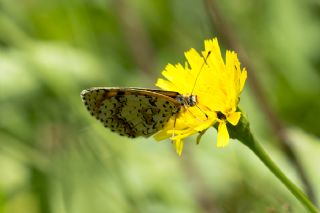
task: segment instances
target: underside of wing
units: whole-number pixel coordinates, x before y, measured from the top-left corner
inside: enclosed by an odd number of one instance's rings
[[[82,92],[81,95],[83,101],[91,115],[95,117],[102,122],[104,126],[121,135],[124,135],[130,137],[137,137],[141,136],[148,137],[159,131],[168,122],[170,118],[180,110],[181,104],[174,99],[174,92],[169,92],[172,96],[167,95],[159,92],[160,90],[148,90],[140,88],[91,88]]]

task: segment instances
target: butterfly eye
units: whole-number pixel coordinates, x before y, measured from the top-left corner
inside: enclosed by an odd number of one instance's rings
[[[187,102],[188,106],[195,106],[197,102],[197,98],[196,95],[192,95],[187,97]]]

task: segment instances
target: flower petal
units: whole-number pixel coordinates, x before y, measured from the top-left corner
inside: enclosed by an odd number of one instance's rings
[[[163,90],[176,91],[177,89],[175,85],[169,81],[162,79],[158,79],[156,83],[156,87],[157,86],[163,89]]]
[[[163,130],[159,132],[153,136],[155,140],[159,141],[164,140],[171,136],[167,131],[163,131]]]
[[[224,147],[228,145],[229,140],[229,136],[228,131],[226,126],[226,122],[221,122],[218,127],[218,138],[217,147]]]
[[[240,80],[240,91],[238,92],[241,92],[244,86],[245,82],[247,78],[247,72],[245,68],[244,68],[241,73]]]
[[[237,125],[239,121],[241,116],[241,112],[235,112],[233,113],[227,117],[227,121],[233,125],[233,126]]]
[[[176,141],[175,139],[175,145],[177,154],[180,156],[181,156],[183,148],[184,145],[183,140],[182,141],[179,137]]]

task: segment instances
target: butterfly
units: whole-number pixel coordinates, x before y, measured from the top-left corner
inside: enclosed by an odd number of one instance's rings
[[[183,107],[195,106],[197,101],[196,96],[192,95],[184,96],[177,92],[173,91],[128,87],[129,88],[113,87],[95,87],[81,91],[81,98],[88,111],[106,127],[115,132],[123,136],[127,136],[131,138],[135,138],[140,136],[149,137],[162,129],[171,118],[179,113]]]

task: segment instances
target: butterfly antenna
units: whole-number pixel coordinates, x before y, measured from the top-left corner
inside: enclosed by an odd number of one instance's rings
[[[203,113],[204,113],[204,114],[206,118],[207,119],[208,119],[208,115],[204,112],[203,111],[198,105],[194,105]]]
[[[211,53],[211,51],[208,51],[208,53],[204,59],[204,61],[201,66],[199,72],[198,72],[196,77],[195,82],[192,89],[191,94],[192,95],[195,88],[196,84],[201,72],[202,72],[202,69],[205,64],[207,64],[207,60]]]
[[[196,84],[201,72],[202,72],[203,67],[206,63],[207,65],[207,60],[211,53],[211,51],[208,51],[208,52],[205,58],[204,57],[204,61],[201,66],[199,72],[198,72],[196,77],[195,82],[192,89],[191,94],[192,95],[194,91]],[[203,113],[203,109],[202,111],[201,108],[196,104],[195,106],[205,115],[206,119],[208,119],[208,115],[204,112]]]

